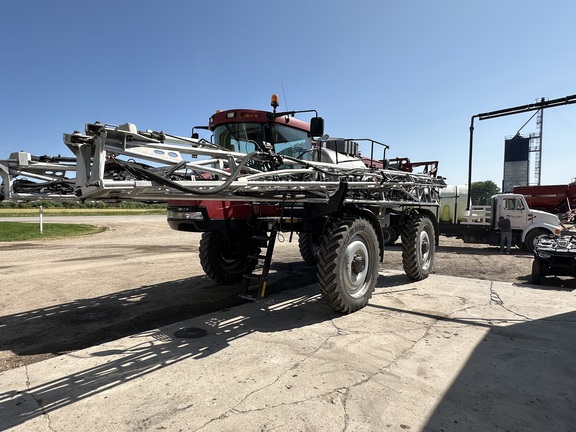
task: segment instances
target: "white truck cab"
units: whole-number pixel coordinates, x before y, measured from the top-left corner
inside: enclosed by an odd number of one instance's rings
[[[491,197],[495,205],[495,218],[496,226],[500,216],[510,219],[512,229],[523,231],[520,239],[528,248],[532,249],[539,236],[551,233],[560,235],[561,229],[560,221],[556,215],[542,211],[530,209],[523,195],[515,194],[498,194]]]

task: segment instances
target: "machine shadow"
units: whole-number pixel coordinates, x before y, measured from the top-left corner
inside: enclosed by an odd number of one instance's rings
[[[576,278],[571,277],[555,276],[552,275],[543,277],[542,282],[538,285],[531,284],[530,280],[532,275],[527,275],[523,276],[518,276],[518,283],[514,283],[514,286],[521,286],[527,288],[542,290],[572,291],[576,290]]]
[[[243,291],[241,285],[219,286],[203,275],[189,278],[129,289],[98,297],[76,300],[71,302],[10,315],[0,316],[0,350],[11,351],[20,356],[28,356],[48,354],[56,355],[80,349],[156,328],[204,314],[246,303],[239,295]],[[269,282],[269,294],[308,285],[316,281],[315,268],[304,266],[300,263],[279,263],[272,266]]]
[[[80,370],[37,385],[32,384],[22,389],[6,391],[0,395],[0,430],[5,430],[37,417],[82,400],[179,362],[201,359],[225,349],[230,342],[256,332],[275,332],[303,327],[335,318],[340,315],[321,299],[314,284],[294,290],[288,290],[271,298],[245,304],[233,309],[226,309],[204,314],[191,320],[131,336],[134,340],[128,348],[116,349],[112,348],[94,352],[70,355],[82,355],[87,367]]]
[[[442,253],[464,255],[500,255],[500,250],[498,246],[475,247],[466,246],[465,244],[456,246],[445,246],[440,244],[437,249],[437,253]],[[514,248],[513,251],[514,255],[521,256],[532,256],[532,253],[522,249]]]

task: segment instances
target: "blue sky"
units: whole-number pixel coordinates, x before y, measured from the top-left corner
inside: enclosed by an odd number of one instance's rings
[[[325,119],[326,132],[333,136],[375,139],[390,145],[388,156],[440,161],[439,172],[450,183],[467,183],[469,128],[471,115],[576,93],[576,58],[574,54],[576,3],[572,0],[486,0],[479,2],[460,0],[376,0],[210,1],[174,0],[157,1],[1,0],[0,5],[0,43],[2,47],[0,90],[0,159],[19,149],[35,154],[72,155],[62,142],[62,133],[83,130],[85,122],[99,121],[112,124],[135,123],[139,129],[163,130],[172,134],[189,136],[192,126],[206,124],[213,111],[235,108],[269,109],[270,94],[279,93],[282,109],[316,109]],[[542,184],[566,183],[576,176],[574,145],[576,139],[576,105],[544,110]],[[514,135],[533,113],[476,122],[473,181],[490,180],[501,185],[505,137]],[[537,132],[534,119],[521,132]]]

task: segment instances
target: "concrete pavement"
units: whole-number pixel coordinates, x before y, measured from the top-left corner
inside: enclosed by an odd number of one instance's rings
[[[180,323],[0,373],[0,430],[29,431],[133,431],[137,430],[204,431],[576,431],[576,297],[573,291],[434,275],[416,284],[399,272],[382,272],[369,307],[345,317],[334,313],[319,297],[316,284],[276,294],[266,299],[184,321]]]

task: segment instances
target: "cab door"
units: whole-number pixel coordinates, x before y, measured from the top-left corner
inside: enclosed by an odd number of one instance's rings
[[[510,219],[512,229],[521,229],[525,227],[527,223],[528,219],[528,210],[522,198],[518,197],[503,197],[500,204],[499,213],[500,216],[507,217]]]

